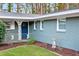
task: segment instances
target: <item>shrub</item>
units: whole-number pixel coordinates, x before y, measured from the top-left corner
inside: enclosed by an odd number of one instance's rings
[[[27,43],[30,44],[36,43],[34,42],[37,40],[35,40],[33,36],[32,36],[28,39]]]
[[[0,42],[2,42],[5,37],[5,26],[4,22],[0,21]]]

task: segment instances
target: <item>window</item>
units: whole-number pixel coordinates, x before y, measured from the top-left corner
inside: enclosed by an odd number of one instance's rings
[[[5,22],[6,26],[6,30],[15,29],[15,27],[14,22]]]
[[[40,30],[43,30],[43,21],[40,21]]]
[[[66,30],[66,18],[58,18],[57,21],[57,31],[65,32]]]
[[[6,26],[5,24],[6,28],[6,30],[9,30],[10,28],[10,24],[12,23],[8,22],[5,22]]]
[[[12,21],[10,27],[10,29],[15,29],[15,23],[16,22]]]
[[[34,21],[34,30],[36,30],[36,21]]]

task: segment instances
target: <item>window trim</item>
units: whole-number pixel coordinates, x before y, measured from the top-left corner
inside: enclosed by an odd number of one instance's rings
[[[66,22],[66,18],[57,18],[57,31],[62,32],[66,32],[66,29],[60,29],[59,25],[61,24],[59,22],[60,20],[63,21],[62,19],[65,19]]]
[[[9,26],[11,28],[6,28],[6,30],[10,30],[15,29],[15,23],[13,22],[9,22],[9,25],[6,24],[6,26]]]
[[[11,25],[10,25],[11,23],[10,22],[5,22],[5,27],[6,27],[6,30],[11,30]],[[9,26],[7,27],[7,26]],[[7,23],[8,23],[8,24]],[[9,27],[9,28],[8,28]]]
[[[43,27],[43,21],[40,21],[40,30],[44,30]]]
[[[10,27],[10,29],[15,29],[15,23],[16,22],[12,21]]]
[[[38,29],[36,27],[36,21],[34,21],[34,30]]]

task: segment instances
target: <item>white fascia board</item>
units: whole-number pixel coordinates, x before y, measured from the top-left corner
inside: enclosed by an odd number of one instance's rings
[[[14,17],[10,16],[0,16],[0,18],[4,18],[13,19],[35,19],[32,17],[16,17],[12,16]]]

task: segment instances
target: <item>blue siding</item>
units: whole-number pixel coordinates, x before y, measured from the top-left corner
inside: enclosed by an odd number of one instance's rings
[[[78,33],[79,29],[79,18],[67,18],[67,23],[66,21],[67,25],[66,23],[66,30],[68,31],[64,32],[57,32],[56,29],[56,20],[57,19],[53,20],[44,21],[44,25],[43,23],[44,27],[44,29],[42,32],[39,28],[39,20],[37,23],[37,30],[33,30],[33,23],[30,27],[30,31],[35,38],[36,40],[47,43],[52,44],[53,39],[57,39],[56,40],[57,45],[63,47],[68,48],[79,51],[79,31]]]

